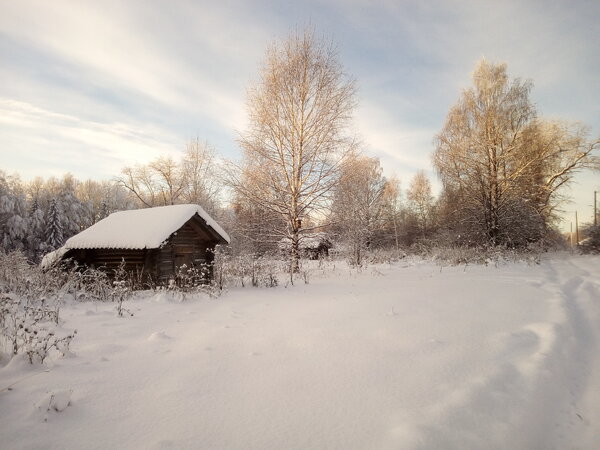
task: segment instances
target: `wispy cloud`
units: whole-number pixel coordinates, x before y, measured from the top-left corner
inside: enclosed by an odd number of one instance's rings
[[[229,157],[237,156],[236,131],[245,129],[245,89],[255,79],[267,44],[294,28],[310,24],[338,44],[340,59],[346,71],[358,80],[360,106],[356,112],[357,129],[369,150],[381,159],[387,173],[395,172],[404,180],[418,169],[429,169],[433,136],[440,130],[447,112],[469,80],[471,69],[480,57],[507,62],[511,75],[535,80],[532,97],[543,114],[588,122],[596,133],[600,130],[600,56],[595,43],[600,32],[600,3],[593,0],[546,2],[542,0],[489,2],[475,0],[429,1],[312,0],[283,3],[266,0],[205,2],[178,0],[173,2],[145,1],[35,1],[3,2],[0,18],[0,114],[0,147],[4,168],[30,175],[72,171],[78,176],[113,174],[129,161],[145,162],[160,153],[178,152],[189,138],[197,134]]]
[[[40,168],[55,175],[69,171],[71,166],[77,165],[84,176],[95,178],[105,178],[118,174],[123,166],[147,161],[163,154],[177,155],[180,145],[178,137],[173,135],[169,131],[145,124],[120,122],[98,122],[43,109],[26,103],[0,98],[0,134],[7,139],[14,140],[13,146],[19,152],[6,152],[3,158],[5,164],[21,159],[40,162],[22,172],[27,176],[39,175]]]

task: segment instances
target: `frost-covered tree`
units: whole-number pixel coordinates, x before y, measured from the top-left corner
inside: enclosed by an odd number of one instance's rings
[[[276,252],[282,239],[282,234],[279,230],[285,229],[285,224],[280,215],[274,213],[270,210],[262,207],[253,202],[249,202],[243,197],[235,196],[232,202],[232,208],[233,216],[228,222],[228,230],[233,237],[231,245],[235,252],[239,253],[259,255]]]
[[[243,152],[243,164],[229,169],[229,181],[236,193],[255,205],[280,216],[285,227],[277,231],[290,240],[290,271],[298,271],[300,234],[307,229],[303,226],[312,215],[322,213],[338,177],[340,165],[354,146],[349,134],[351,115],[355,105],[355,84],[345,73],[332,46],[316,37],[312,30],[294,33],[282,42],[275,43],[268,48],[265,62],[260,72],[258,82],[248,90],[247,110],[249,119],[247,129],[241,134],[240,141]]]
[[[344,162],[341,167],[341,173],[335,187],[332,205],[332,221],[341,238],[351,249],[350,260],[352,264],[362,265],[364,251],[372,245],[375,231],[382,228],[385,210],[384,197],[386,182],[378,159],[360,155],[355,155]]]
[[[27,253],[29,260],[35,263],[39,262],[44,253],[46,253],[47,247],[45,240],[45,223],[44,214],[36,197],[31,202],[29,209],[29,224],[27,240]]]
[[[49,208],[46,220],[46,243],[50,249],[55,250],[59,248],[63,245],[64,241],[63,229],[62,227],[63,219],[61,216],[61,212],[58,206],[56,199],[52,199]]]
[[[76,190],[79,183],[71,174],[66,174],[60,182],[58,196],[56,202],[56,206],[60,212],[62,231],[65,240],[83,230],[91,224],[86,218],[86,211],[83,204],[76,195]]]
[[[581,250],[585,253],[600,253],[600,225],[590,224],[582,227],[582,234],[584,238],[581,242],[580,245]]]
[[[117,180],[118,185],[126,190],[134,201],[141,207],[163,206],[181,203],[197,203],[213,215],[219,208],[221,189],[220,170],[214,149],[206,143],[201,142],[198,137],[190,141],[183,156],[179,161],[169,156],[161,156],[147,164],[124,168]]]
[[[132,167],[125,167],[122,171],[122,175],[117,179],[118,183],[129,191],[142,207],[150,207],[177,204],[185,186],[178,164],[172,157],[162,156],[146,165],[139,165]]]
[[[476,66],[473,76],[473,86],[463,91],[457,103],[450,109],[442,131],[438,134],[433,164],[441,179],[445,201],[453,200],[454,204],[447,203],[442,210],[449,214],[444,220],[465,242],[495,245],[521,245],[543,238],[551,223],[553,210],[560,199],[561,188],[567,185],[577,171],[598,164],[594,152],[600,145],[600,140],[589,141],[584,128],[546,122],[537,118],[535,107],[528,97],[533,83],[509,79],[505,64],[492,64],[483,60]]]
[[[392,247],[399,251],[401,244],[405,244],[405,209],[402,200],[402,193],[400,185],[400,180],[395,176],[390,176],[386,181],[384,190],[382,194],[382,203],[383,209],[382,213],[383,231],[383,244],[388,247]]]
[[[101,207],[100,212],[98,216],[98,221],[103,219],[109,216],[110,214],[109,206],[108,205],[108,201],[104,200],[103,200],[101,204]]]
[[[217,159],[216,152],[207,142],[203,142],[197,137],[188,142],[185,152],[180,164],[181,168],[181,175],[184,181],[184,186],[181,198],[182,202],[201,205],[208,213],[214,216],[218,215],[221,197],[223,189],[221,167]]]
[[[4,251],[21,250],[25,248],[28,229],[28,224],[25,192],[22,184],[18,176],[7,176],[0,170],[0,246]]]
[[[412,179],[407,190],[406,195],[409,213],[411,217],[414,221],[419,235],[424,236],[431,230],[434,220],[434,198],[432,194],[430,181],[423,171],[419,171]]]
[[[130,200],[127,192],[123,187],[118,185],[115,181],[103,180],[105,181],[85,180],[87,181],[77,183],[75,193],[76,196],[81,205],[81,209],[82,213],[80,227],[83,228],[90,226],[103,218],[113,211],[130,209],[135,207],[135,203]]]

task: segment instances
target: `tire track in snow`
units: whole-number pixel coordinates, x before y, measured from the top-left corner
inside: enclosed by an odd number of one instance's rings
[[[553,261],[545,261],[540,268],[541,282],[535,281],[534,285],[540,288],[540,295],[546,295],[550,313],[539,322],[531,322],[518,329],[495,336],[497,340],[490,345],[496,354],[497,363],[492,369],[466,380],[460,388],[452,392],[428,415],[439,418],[438,423],[397,430],[403,439],[412,436],[413,448],[481,448],[484,443],[486,448],[541,449],[594,448],[594,430],[597,436],[600,430],[597,423],[584,415],[581,405],[591,389],[594,377],[599,379],[591,366],[596,349],[596,338],[593,325],[586,316],[587,311],[580,303],[592,300],[594,292],[587,281],[594,278],[589,271],[573,263],[570,257]]]
[[[577,344],[572,359],[576,359],[574,367],[581,369],[579,376],[572,379],[573,383],[572,388],[577,394],[573,404],[575,414],[579,420],[571,419],[570,438],[569,447],[585,449],[592,448],[598,448],[598,441],[600,434],[600,362],[598,355],[600,340],[600,281],[598,277],[600,270],[600,258],[591,256],[578,256],[555,262],[555,264],[568,264],[562,272],[570,272],[568,276],[563,273],[563,279],[561,286],[567,308],[570,315],[573,335]]]
[[[532,432],[531,437],[539,436],[542,440],[526,443],[544,448],[593,448],[594,442],[588,438],[595,430],[598,434],[598,423],[594,424],[583,413],[582,405],[590,389],[590,385],[597,385],[598,374],[594,374],[593,364],[597,346],[597,337],[593,322],[588,318],[592,297],[591,292],[586,288],[588,281],[594,278],[588,269],[576,263],[573,257],[546,261],[544,265],[547,283],[543,288],[551,295],[557,295],[565,320],[555,324],[556,338],[551,350],[545,357],[532,397],[532,401],[525,425]]]

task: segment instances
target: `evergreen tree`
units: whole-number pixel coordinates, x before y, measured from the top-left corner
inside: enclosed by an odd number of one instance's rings
[[[40,209],[39,202],[37,197],[34,197],[30,205],[28,210],[29,212],[29,217],[31,218],[38,209]]]
[[[5,176],[4,172],[0,171],[0,246],[4,251],[21,250],[25,249],[28,224],[26,217],[26,205],[25,196],[22,184],[18,176]]]
[[[46,230],[46,242],[49,247],[54,250],[60,248],[63,244],[64,239],[63,235],[62,220],[59,209],[57,205],[56,199],[51,199],[50,205],[46,222],[47,227]]]
[[[107,201],[106,202],[106,199],[102,201],[100,212],[98,219],[98,221],[103,219],[107,217],[110,213]]]
[[[29,209],[29,223],[27,241],[27,253],[29,258],[32,262],[37,263],[40,261],[41,257],[46,251],[47,246],[45,242],[44,229],[45,222],[44,219],[44,214],[39,205],[38,199],[34,197]]]
[[[62,235],[66,239],[78,233],[91,224],[85,222],[85,216],[82,203],[77,197],[75,191],[77,182],[71,174],[66,174],[61,181],[57,205],[61,221]]]

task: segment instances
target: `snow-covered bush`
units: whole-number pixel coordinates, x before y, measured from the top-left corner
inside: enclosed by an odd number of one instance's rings
[[[224,248],[217,248],[215,251],[215,257],[211,268],[213,277],[210,286],[216,290],[221,291],[232,285],[244,287],[248,285],[255,287],[276,287],[279,283],[279,277],[285,269],[284,264],[278,259],[270,254],[262,255],[246,254],[232,255]]]
[[[111,301],[111,283],[106,273],[102,271],[89,268],[74,268],[70,271],[70,275],[67,279],[69,280],[69,285],[65,287],[67,291],[72,292],[77,300],[82,301]]]
[[[278,261],[264,256],[259,257],[253,257],[251,263],[251,283],[253,287],[276,287],[279,283],[277,273],[282,270]]]
[[[496,250],[492,250],[482,247],[454,246],[434,247],[426,250],[425,255],[429,258],[442,264],[454,265],[469,264],[486,264],[492,261],[497,261],[499,255]]]
[[[211,282],[214,287],[216,293],[221,293],[226,289],[231,268],[231,256],[227,248],[220,245],[217,245],[213,251],[214,255],[212,266],[212,278]]]
[[[580,248],[583,253],[600,253],[600,225],[591,225],[584,228],[583,232],[586,237],[580,244]]]
[[[177,268],[175,278],[176,285],[182,292],[192,292],[204,286],[209,282],[211,270],[209,265],[203,264],[197,267],[193,266],[189,267],[185,264]]]
[[[133,292],[132,285],[132,280],[130,275],[125,268],[124,258],[117,269],[115,269],[114,277],[112,281],[112,287],[110,291],[110,297],[112,301],[117,303],[116,309],[119,317],[123,317],[124,313],[126,313],[133,317],[133,313],[123,306],[124,301],[130,298]]]
[[[0,252],[0,292],[9,292],[32,299],[43,298],[48,300],[60,297],[66,293],[73,291],[74,287],[77,283],[75,274],[71,271],[62,270],[59,266],[52,267],[47,270],[43,270],[38,267],[29,264],[24,254],[18,251],[7,253]]]
[[[441,265],[466,265],[470,264],[491,265],[496,265],[514,262],[525,262],[531,264],[539,264],[543,249],[536,245],[530,249],[526,248],[518,249],[509,248],[498,246],[494,247],[476,246],[438,246],[411,248],[411,252],[422,257],[436,262]]]
[[[127,311],[122,304],[130,295],[132,281],[124,270],[117,271],[114,281],[103,271],[87,268],[78,267],[68,261],[58,261],[43,268],[29,264],[24,254],[18,251],[9,253],[0,252],[0,349],[14,355],[25,352],[31,362],[43,362],[51,352],[65,353],[75,335],[74,332],[61,333],[59,316],[60,306],[66,296],[81,301],[112,301],[117,303],[117,312],[120,316]]]
[[[65,354],[76,332],[60,332],[59,317],[61,297],[76,285],[74,274],[62,271],[57,268],[44,271],[37,267],[29,265],[22,252],[0,253],[0,348],[13,355],[25,353],[31,363],[38,362],[43,363],[53,351]]]
[[[174,277],[170,279],[167,286],[167,290],[181,294],[180,296],[183,300],[190,294],[196,294],[200,293],[207,294],[211,297],[218,297],[225,288],[226,282],[224,275],[226,264],[219,258],[218,264],[214,263],[188,267],[186,263],[176,268]],[[217,279],[212,277],[213,272],[217,273]]]
[[[403,249],[389,248],[377,248],[369,251],[366,255],[365,259],[368,263],[373,264],[380,264],[384,263],[391,264],[400,260],[406,257],[406,253]]]
[[[21,300],[15,294],[2,293],[0,297],[0,342],[2,347],[14,356],[21,353],[26,354],[30,363],[38,362],[43,364],[48,356],[54,351],[64,355],[69,351],[70,343],[76,334],[76,330],[64,333],[59,331],[59,307],[55,305],[47,305],[43,298],[40,302]]]

